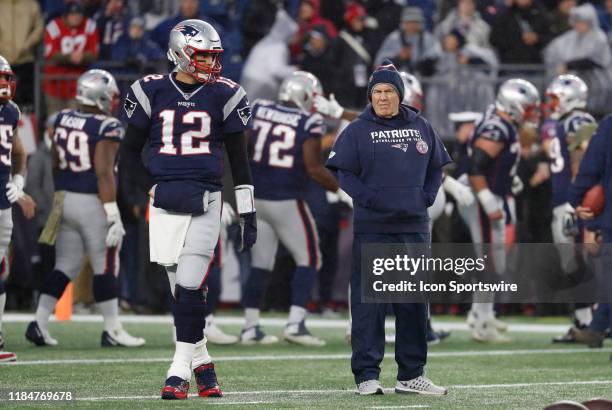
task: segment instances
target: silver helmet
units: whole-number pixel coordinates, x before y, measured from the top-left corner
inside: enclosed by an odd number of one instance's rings
[[[207,83],[215,82],[221,73],[221,55],[223,50],[220,38],[216,30],[209,23],[196,19],[190,19],[181,22],[174,27],[170,33],[167,57],[170,61],[176,65],[177,69],[190,75],[200,82]],[[196,57],[198,54],[211,55],[213,60],[210,64],[197,61]]]
[[[575,75],[565,74],[556,77],[547,88],[546,93],[546,103],[545,108],[549,117],[556,120],[575,109],[585,108],[587,103],[588,88],[584,81]]]
[[[537,126],[539,119],[539,110],[540,100],[539,93],[535,86],[528,81],[521,79],[509,79],[502,84],[498,91],[495,103],[497,110],[503,111],[510,116],[515,123],[533,126]]]
[[[323,92],[321,84],[317,77],[310,73],[305,71],[295,71],[281,83],[279,94],[279,100],[293,103],[303,110],[309,112],[312,110],[314,99],[316,95],[322,95]]]
[[[400,76],[401,76],[404,87],[404,97],[402,103],[412,106],[420,110],[423,108],[423,93],[421,84],[417,77],[409,73],[405,72],[400,72]]]
[[[0,56],[0,101],[7,101],[11,99],[15,96],[16,86],[16,77],[8,61],[2,56]]]
[[[113,76],[107,71],[99,69],[91,69],[82,74],[77,81],[77,92],[76,99],[81,105],[95,107],[107,114],[112,113],[117,106],[119,95],[119,90],[116,82]]]

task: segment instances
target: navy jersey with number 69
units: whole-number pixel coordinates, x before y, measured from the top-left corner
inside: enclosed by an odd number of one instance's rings
[[[148,130],[149,136],[148,169],[156,182],[167,181],[196,181],[202,183],[208,191],[219,191],[222,187],[224,134],[240,133],[246,129],[250,116],[250,107],[245,91],[240,85],[222,76],[214,83],[202,85],[187,93],[176,83],[175,72],[167,75],[149,75],[133,83],[129,89],[124,102],[124,112],[128,123],[142,130]]]
[[[318,114],[310,114],[300,109],[264,100],[257,100],[253,106],[253,119],[250,134],[250,143],[253,147],[253,155],[251,159],[251,165],[256,197],[269,200],[284,200],[301,198],[307,189],[308,178],[303,161],[303,143],[310,138],[320,138],[324,132],[323,118]]]
[[[120,121],[113,117],[101,114],[88,113],[77,110],[66,109],[59,113],[54,124],[53,143],[58,156],[58,169],[54,177],[55,189],[81,193],[98,193],[98,183],[94,164],[95,152],[98,141],[107,140],[120,142],[124,135],[124,129]]]
[[[0,209],[8,209],[11,205],[6,196],[6,184],[9,182],[11,174],[11,158],[14,133],[18,125],[20,118],[20,111],[17,105],[11,101],[0,105],[0,188]]]
[[[520,157],[520,147],[515,126],[501,117],[496,112],[495,106],[490,106],[485,113],[483,119],[478,123],[470,140],[470,156],[476,140],[480,138],[485,138],[489,140],[499,142],[503,144],[503,148],[495,159],[493,171],[490,175],[485,175],[489,189],[494,193],[500,196],[505,196],[511,193],[512,181],[516,171]]]
[[[581,111],[574,111],[569,114],[557,122],[554,132],[554,134],[550,140],[548,154],[551,161],[552,184],[553,192],[553,208],[568,202],[568,190],[572,182],[571,160],[568,145],[568,136],[577,132],[584,124],[595,123],[595,119],[588,113]]]

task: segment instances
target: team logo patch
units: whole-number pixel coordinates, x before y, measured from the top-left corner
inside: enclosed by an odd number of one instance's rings
[[[126,96],[124,103],[124,109],[129,119],[132,116],[137,105],[137,103],[133,101],[132,101],[127,97]]]
[[[417,151],[422,154],[426,154],[428,151],[428,147],[427,143],[423,140],[419,140],[418,142],[417,140],[416,147]]]
[[[190,25],[182,25],[177,27],[176,27],[175,31],[176,30],[183,34],[188,42],[189,40],[190,39],[196,36],[200,33],[200,31],[194,27]]]
[[[251,116],[251,113],[250,106],[246,106],[237,110],[237,112],[244,126],[247,124]]]
[[[403,152],[407,152],[409,145],[405,143],[397,143],[399,144],[395,144],[391,145],[392,148],[396,148],[402,150]]]

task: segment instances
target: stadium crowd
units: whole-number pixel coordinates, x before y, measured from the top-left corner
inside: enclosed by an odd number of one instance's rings
[[[325,0],[81,0],[0,0],[0,55],[6,57],[17,76],[18,92],[14,101],[26,112],[34,113],[41,127],[38,149],[31,155],[25,189],[37,203],[36,217],[29,221],[16,206],[14,210],[15,225],[10,262],[11,274],[7,283],[7,309],[28,309],[34,304],[43,275],[53,269],[53,249],[36,243],[51,209],[53,195],[49,128],[55,112],[73,106],[77,77],[90,68],[105,68],[117,77],[122,94],[132,82],[146,74],[167,72],[166,54],[170,29],[183,19],[198,18],[213,24],[223,40],[223,75],[243,85],[251,101],[262,98],[275,100],[282,80],[298,68],[312,73],[320,79],[326,96],[333,95],[344,108],[360,110],[367,104],[366,90],[370,74],[385,59],[390,59],[400,71],[412,72],[423,84],[423,110],[457,160],[468,136],[461,124],[467,121],[448,119],[451,113],[484,111],[494,99],[497,87],[504,79],[519,76],[530,80],[542,91],[554,76],[565,73],[577,74],[589,87],[588,111],[601,118],[612,100],[612,60],[610,52],[612,37],[612,1],[582,2],[575,0],[438,0],[369,0],[355,1]],[[146,209],[148,193],[121,189],[129,175],[119,172],[119,204],[127,233],[121,254],[120,282],[123,307],[140,312],[167,312],[169,294],[163,269],[148,262]],[[524,142],[518,173],[526,187],[517,199],[516,242],[552,242],[550,224],[552,217],[550,171],[538,135]],[[348,209],[338,203],[330,204],[321,187],[309,189],[309,203],[317,221],[323,257],[313,309],[334,310],[347,299],[333,288],[346,289],[346,281],[334,281],[339,267],[339,254],[345,248],[339,239],[349,227]],[[285,293],[292,262],[281,248],[268,299],[268,307],[287,307]],[[434,242],[471,242],[457,212],[450,210],[434,226]],[[79,288],[90,289],[86,283],[77,286],[77,300],[87,305],[93,299]],[[339,121],[329,120],[327,146],[331,147]],[[461,307],[439,307],[458,314]],[[80,281],[87,281],[88,275],[81,275]]]

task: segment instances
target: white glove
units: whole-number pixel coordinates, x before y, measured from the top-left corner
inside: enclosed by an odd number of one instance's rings
[[[502,201],[498,201],[497,197],[487,188],[478,192],[477,196],[480,203],[484,209],[486,214],[489,215],[501,210],[503,210],[503,205]]]
[[[344,203],[347,205],[352,209],[353,207],[353,201],[351,197],[344,191],[341,189],[337,189],[339,190],[335,192],[338,196],[339,201]]]
[[[449,176],[446,176],[443,183],[443,189],[454,197],[458,204],[464,207],[468,207],[474,202],[475,198],[470,188],[462,184],[455,179]]]
[[[569,203],[563,204],[562,229],[564,235],[570,238],[576,236],[579,232],[575,210]]]
[[[222,209],[221,220],[222,226],[226,227],[232,225],[236,220],[236,214],[234,210],[231,205],[227,202],[226,203],[224,200]]]
[[[19,174],[15,174],[12,178],[6,185],[6,192],[7,198],[10,203],[15,203],[24,196],[23,190],[25,181],[23,176]]]
[[[125,232],[121,219],[120,213],[116,202],[111,202],[105,203],[103,205],[108,225],[109,225],[107,235],[105,241],[107,247],[116,247],[120,245]]]
[[[333,93],[329,95],[329,99],[326,99],[324,96],[320,95],[315,96],[314,102],[314,106],[317,111],[322,114],[329,117],[333,118],[338,119],[343,115],[344,109],[336,100]]]
[[[521,178],[516,175],[513,178],[511,188],[512,194],[515,196],[519,194],[523,191],[524,187],[524,185],[521,179]]]

